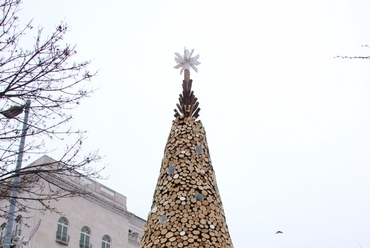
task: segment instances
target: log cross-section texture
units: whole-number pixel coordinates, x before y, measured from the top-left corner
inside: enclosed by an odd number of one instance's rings
[[[205,131],[201,121],[193,117],[176,118],[173,122],[169,137],[166,145],[158,179],[154,194],[151,208],[140,244],[140,248],[162,248],[166,247],[179,248],[193,247],[206,248],[233,248],[227,225],[221,198],[219,193],[207,143]]]
[[[198,118],[199,114],[200,108],[198,108],[199,104],[198,100],[195,96],[193,91],[191,90],[192,86],[192,80],[189,78],[190,76],[189,70],[185,70],[185,78],[184,78],[182,86],[183,90],[182,94],[179,95],[179,103],[177,104],[176,105],[178,109],[179,110],[175,109],[175,118],[179,117],[184,118],[191,117]]]

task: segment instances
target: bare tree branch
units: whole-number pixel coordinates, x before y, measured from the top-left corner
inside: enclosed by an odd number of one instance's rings
[[[333,58],[351,59],[370,59],[370,56],[337,56],[335,57]],[[368,45],[362,45],[362,47],[365,47],[369,48],[370,46]]]
[[[15,199],[18,212],[27,211],[29,201],[39,201],[42,210],[58,211],[50,206],[49,201],[79,195],[87,193],[69,183],[61,185],[55,182],[55,178],[65,175],[73,181],[72,177],[85,177],[100,178],[100,170],[91,165],[101,159],[97,151],[81,156],[81,150],[82,142],[85,138],[83,130],[71,128],[68,124],[72,117],[71,110],[77,107],[83,99],[90,96],[94,91],[90,85],[90,79],[96,76],[96,72],[89,72],[88,67],[91,61],[76,61],[76,46],[62,43],[69,29],[66,23],[59,24],[51,34],[45,36],[43,28],[38,28],[34,42],[30,47],[21,47],[30,42],[22,42],[29,32],[33,32],[32,20],[21,26],[17,15],[20,10],[21,0],[1,0],[0,7],[0,148],[0,200],[9,199],[14,177],[19,176],[21,180],[18,188],[19,194]],[[49,151],[45,146],[45,139],[52,139],[63,140],[65,136],[74,137],[75,143],[66,146],[63,156],[50,163],[33,165],[15,170],[16,159],[19,152],[19,143],[22,136],[23,118],[22,109],[27,101],[31,102],[29,117],[25,134],[26,140],[23,151],[25,163],[34,154],[44,155]],[[8,206],[0,206],[0,217],[7,217]],[[13,106],[12,112],[5,112]]]

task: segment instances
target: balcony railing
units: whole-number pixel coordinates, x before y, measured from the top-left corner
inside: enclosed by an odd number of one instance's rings
[[[80,240],[80,248],[92,248],[92,244],[86,241],[84,241]]]
[[[68,245],[70,237],[67,233],[60,232],[56,232],[56,242]]]

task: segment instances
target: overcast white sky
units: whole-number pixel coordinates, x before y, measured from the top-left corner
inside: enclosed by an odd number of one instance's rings
[[[175,68],[174,52],[182,53],[185,46],[200,55],[199,73],[192,72],[193,88],[201,106],[200,118],[207,131],[207,137],[231,236],[235,247],[283,248],[347,248],[370,247],[370,61],[334,59],[335,55],[370,55],[370,49],[360,45],[370,44],[370,0],[256,1],[164,1],[26,0],[20,16],[23,22],[34,17],[34,25],[44,25],[46,34],[64,19],[72,28],[65,42],[76,43],[79,59],[94,59],[92,67],[100,71],[93,83],[99,90],[75,111],[73,124],[90,132],[84,144],[84,152],[98,148],[109,166],[103,174],[111,176],[103,183],[128,197],[128,210],[145,219],[150,208],[165,145],[173,119],[173,111],[181,90],[182,77]],[[50,143],[52,147],[63,149],[64,143]],[[284,235],[275,235],[276,230],[284,231]]]

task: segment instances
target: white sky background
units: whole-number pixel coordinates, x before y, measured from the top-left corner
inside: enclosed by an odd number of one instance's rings
[[[34,18],[34,26],[44,25],[46,35],[63,19],[73,28],[66,38],[67,43],[77,43],[78,59],[83,60],[94,59],[91,68],[100,70],[93,83],[99,90],[74,111],[73,125],[90,131],[84,145],[84,152],[99,149],[109,167],[102,174],[111,176],[104,184],[127,196],[129,211],[145,219],[150,208],[166,141],[169,133],[183,78],[175,68],[174,52],[183,53],[184,46],[200,54],[199,73],[191,72],[193,88],[201,106],[200,118],[206,130],[212,159],[224,206],[230,233],[235,247],[340,248],[359,247],[358,241],[363,248],[370,246],[370,61],[334,59],[335,55],[370,55],[370,49],[360,45],[370,44],[370,0],[298,1],[157,1],[27,0],[20,15],[22,22]],[[66,144],[56,142],[48,145],[63,150]],[[284,235],[274,235],[277,230],[283,231]]]

